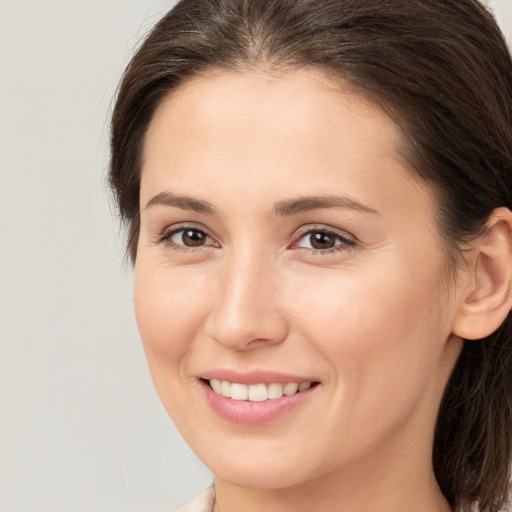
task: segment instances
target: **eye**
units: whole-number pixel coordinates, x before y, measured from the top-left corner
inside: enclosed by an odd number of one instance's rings
[[[334,251],[339,251],[347,249],[351,247],[355,244],[355,240],[346,235],[323,228],[319,228],[315,229],[310,229],[299,235],[298,241],[294,244],[293,248],[303,248],[319,252],[326,252],[330,253]]]
[[[164,232],[159,235],[155,241],[158,244],[162,243],[167,247],[171,249],[184,251],[212,247],[219,247],[219,244],[209,235],[202,229],[195,226],[178,225],[168,227]]]
[[[180,245],[188,247],[195,247],[207,245],[211,245],[213,241],[207,234],[200,230],[195,228],[183,228],[178,230],[174,230],[168,237],[173,244]]]

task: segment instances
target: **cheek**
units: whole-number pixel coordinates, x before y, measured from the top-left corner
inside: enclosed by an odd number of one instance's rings
[[[340,389],[362,405],[388,403],[395,396],[401,396],[405,402],[425,389],[435,377],[436,367],[442,353],[444,344],[450,332],[447,311],[439,303],[439,269],[433,265],[424,267],[421,273],[413,265],[387,264],[384,260],[378,271],[348,272],[333,279],[331,275],[317,280],[315,288],[308,286],[294,294],[297,324],[301,326],[305,339],[314,340],[316,348],[331,365],[334,377]]]
[[[316,349],[329,364],[327,387],[332,390],[332,397],[324,413],[324,427],[331,432],[344,432],[343,436],[333,435],[330,446],[330,453],[344,453],[347,445],[357,447],[365,453],[371,453],[381,440],[400,430],[412,417],[424,419],[415,423],[427,436],[435,417],[444,379],[440,377],[438,364],[442,357],[444,343],[449,333],[443,325],[442,308],[433,306],[438,290],[428,281],[403,271],[394,273],[389,269],[381,275],[344,276],[336,287],[318,285],[317,292],[308,296],[298,293],[304,338],[314,340]]]
[[[199,272],[182,269],[178,270],[160,265],[150,265],[141,260],[136,263],[135,271],[134,294],[135,313],[139,330],[151,370],[158,363],[179,365],[189,352],[192,345],[200,333],[199,328],[202,324],[202,314],[205,310],[209,295],[206,290],[207,283],[206,276]]]

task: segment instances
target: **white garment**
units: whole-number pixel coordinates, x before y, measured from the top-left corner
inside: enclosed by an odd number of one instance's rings
[[[215,495],[213,486],[207,488],[204,492],[193,501],[184,508],[183,508],[181,512],[210,512],[213,510],[215,499]]]

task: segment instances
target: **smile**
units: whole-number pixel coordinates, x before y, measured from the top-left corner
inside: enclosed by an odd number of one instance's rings
[[[210,379],[208,382],[212,390],[217,394],[229,399],[240,401],[262,402],[262,401],[279,399],[285,396],[290,396],[308,389],[314,384],[313,382],[291,383],[281,384],[283,383],[271,383],[267,384],[263,383],[247,385],[247,384],[225,381],[227,380]]]

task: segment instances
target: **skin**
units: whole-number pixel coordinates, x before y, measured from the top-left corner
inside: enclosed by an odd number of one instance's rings
[[[414,178],[399,156],[400,135],[392,120],[371,103],[338,83],[335,87],[314,71],[298,71],[273,77],[254,73],[214,73],[193,79],[169,95],[156,112],[147,133],[141,183],[141,227],[135,271],[135,304],[137,320],[154,383],[163,403],[185,439],[215,475],[218,507],[222,512],[347,511],[450,511],[434,479],[431,458],[434,425],[442,394],[463,344],[453,333],[454,322],[460,318],[462,295],[469,281],[461,274],[455,282],[447,278],[447,261],[435,223],[433,193]],[[216,367],[244,371],[262,369],[303,375],[320,383],[305,402],[266,424],[254,426],[231,423],[217,416],[202,397],[198,377]],[[347,205],[276,214],[274,205],[306,196],[350,198]],[[191,210],[190,201],[173,204],[148,203],[162,192],[206,202],[215,212]],[[330,249],[313,248],[308,230],[332,230],[336,246]],[[179,229],[185,226],[205,232],[204,244],[189,248]]]

